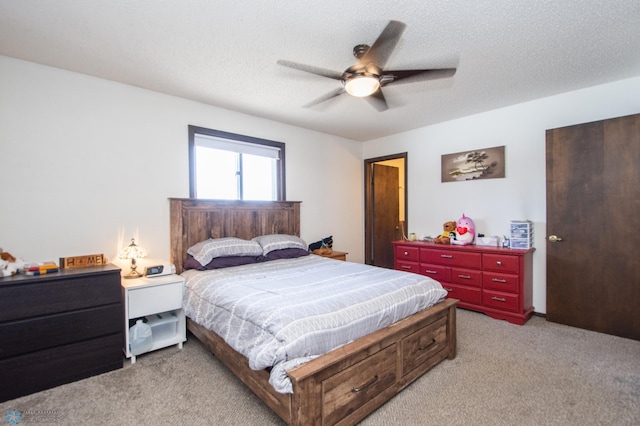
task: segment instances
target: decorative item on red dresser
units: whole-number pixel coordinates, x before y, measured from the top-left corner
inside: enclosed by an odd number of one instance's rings
[[[459,299],[458,307],[478,311],[497,319],[502,319],[522,326],[533,314],[532,297],[532,261],[534,249],[513,249],[474,245],[460,246],[444,245],[425,242],[395,241],[395,269],[417,273],[431,277],[440,282],[449,293],[449,297]]]

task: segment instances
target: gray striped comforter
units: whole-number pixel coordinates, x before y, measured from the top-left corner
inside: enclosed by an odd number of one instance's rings
[[[278,392],[291,393],[292,389],[286,371],[298,365],[413,314],[442,300],[447,293],[438,282],[424,276],[355,263],[332,260],[313,255],[299,258],[273,261],[210,271],[186,271],[182,274],[186,279],[186,289],[183,303],[186,315],[199,324],[217,333],[232,347],[248,359],[250,368],[257,370],[272,367],[270,382]]]

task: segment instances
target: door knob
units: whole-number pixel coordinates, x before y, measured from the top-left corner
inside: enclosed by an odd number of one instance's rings
[[[548,241],[551,242],[559,242],[563,240],[562,238],[555,235],[551,235],[548,237]]]

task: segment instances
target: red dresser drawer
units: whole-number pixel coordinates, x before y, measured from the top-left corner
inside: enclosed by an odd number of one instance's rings
[[[476,287],[481,287],[482,283],[482,272],[477,270],[471,270],[456,268],[451,268],[451,282],[457,284],[468,285]]]
[[[482,263],[482,258],[480,253],[472,253],[444,250],[426,250],[424,249],[420,251],[420,262],[428,263],[472,269],[481,269]]]
[[[509,293],[490,291],[485,290],[483,293],[483,302],[484,306],[498,309],[503,310],[511,311],[515,312],[518,311],[518,295]]]
[[[493,272],[484,272],[483,277],[483,288],[486,290],[493,290],[512,293],[518,293],[519,276],[515,275],[495,273]]]
[[[395,259],[397,260],[419,262],[419,248],[417,247],[400,246],[396,246],[395,251]]]
[[[395,263],[395,269],[407,272],[418,273],[420,273],[420,265],[416,262],[410,262],[398,260],[396,260]]]
[[[459,285],[450,283],[442,283],[443,288],[448,292],[447,297],[458,299],[462,302],[464,302],[477,305],[481,305],[482,300],[481,289],[479,288],[464,286]]]
[[[506,273],[519,274],[519,266],[518,257],[513,255],[491,254],[483,254],[483,264],[484,270]]]
[[[451,268],[445,266],[429,264],[420,264],[420,273],[441,282],[444,281],[451,281]]]

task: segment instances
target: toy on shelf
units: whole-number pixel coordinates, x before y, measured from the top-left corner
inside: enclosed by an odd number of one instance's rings
[[[475,226],[473,220],[463,214],[461,218],[456,222],[455,239],[451,239],[451,244],[458,245],[469,245],[474,243],[475,239]]]
[[[23,269],[24,263],[21,259],[15,257],[8,252],[5,252],[0,249],[0,277],[6,277],[11,276],[16,274]]]
[[[443,224],[443,232],[433,240],[437,244],[450,244],[451,240],[455,239],[456,221],[448,221]]]

